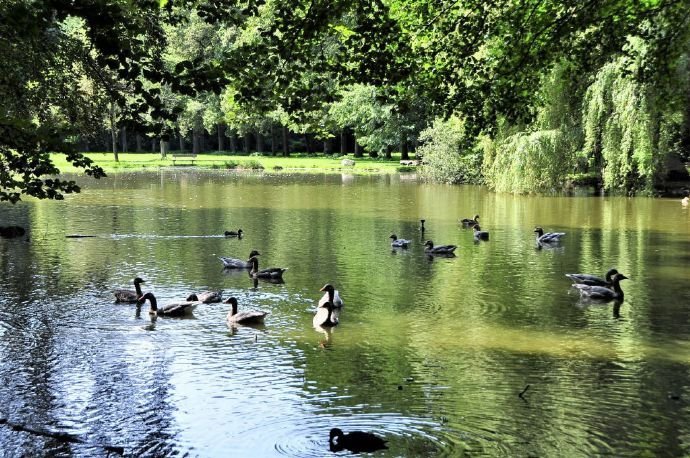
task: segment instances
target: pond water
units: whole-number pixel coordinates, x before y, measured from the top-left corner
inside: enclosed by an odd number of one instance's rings
[[[17,224],[28,228],[28,238],[0,239],[0,420],[0,443],[5,456],[105,456],[104,444],[123,447],[127,456],[329,456],[328,433],[331,428],[371,431],[389,441],[375,456],[686,456],[690,455],[690,216],[677,199],[517,196],[492,193],[482,187],[423,184],[403,176],[301,175],[250,175],[180,168],[154,172],[114,175],[102,181],[83,180],[84,191],[61,202],[35,201],[0,205],[0,225]],[[241,309],[270,311],[264,327],[227,327],[228,304],[203,304],[190,319],[150,318],[146,308],[114,303],[113,288],[129,287],[137,275],[162,303],[184,298],[193,291],[222,290],[224,297],[237,296]],[[603,273],[613,265],[630,278],[621,284],[626,296],[620,307],[582,303],[564,273]],[[218,256],[245,258],[253,248],[261,252],[261,267],[288,267],[283,283],[253,282],[245,271],[224,271]],[[329,332],[311,326],[320,287],[332,282],[345,302],[338,326]],[[534,226],[567,233],[559,248],[535,249]],[[477,213],[491,240],[477,244],[457,220]],[[455,258],[426,257],[422,241],[458,245]],[[409,250],[391,249],[389,235],[412,239]],[[224,230],[244,229],[243,239],[222,237]],[[79,441],[70,443],[44,433],[65,433]],[[71,234],[93,235],[88,238],[65,238]],[[424,235],[420,234],[420,219],[426,219]]]

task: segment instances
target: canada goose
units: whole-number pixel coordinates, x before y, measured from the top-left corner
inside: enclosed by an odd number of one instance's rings
[[[403,239],[398,239],[396,235],[392,234],[389,238],[392,239],[391,246],[394,247],[407,248],[411,242],[411,240]]]
[[[457,247],[456,245],[436,245],[435,247],[432,240],[427,240],[424,245],[425,247],[425,253],[430,254],[443,254],[447,255],[450,254],[454,254],[454,252]]]
[[[140,284],[146,281],[137,276],[133,281],[135,290],[119,289],[114,290],[113,292],[115,296],[115,302],[133,303],[137,302],[137,299],[143,295]]]
[[[226,257],[219,257],[223,264],[224,268],[231,269],[239,269],[250,268],[253,266],[249,260],[245,261],[241,259]],[[250,253],[249,258],[260,255],[259,251],[253,250]]]
[[[472,218],[464,218],[459,222],[465,226],[472,227],[474,226],[474,225],[479,223],[479,215],[477,214]]]
[[[538,245],[545,245],[556,244],[560,242],[560,238],[566,234],[562,232],[545,233],[541,227],[536,227],[533,232],[536,233],[536,241]]]
[[[338,428],[331,428],[329,435],[329,441],[330,451],[335,452],[346,449],[353,453],[366,453],[388,448],[385,440],[371,433],[359,431],[353,431],[344,435],[342,430]]]
[[[260,311],[246,311],[238,312],[238,303],[236,297],[231,297],[223,303],[231,304],[231,311],[228,313],[227,318],[228,323],[245,325],[260,324],[264,324],[264,319],[268,314],[268,312]]]
[[[282,279],[282,275],[288,268],[268,268],[259,270],[259,264],[257,256],[253,256],[248,260],[252,263],[252,268],[249,275],[253,278],[280,279]]]
[[[224,234],[227,237],[236,237],[241,238],[243,234],[243,230],[241,229],[236,230],[238,231],[225,231]]]
[[[483,240],[488,241],[489,239],[489,232],[487,231],[482,231],[478,223],[473,226],[473,230],[474,238],[477,240]]]
[[[570,278],[575,284],[581,284],[593,286],[597,286],[612,287],[612,276],[618,273],[617,269],[613,268],[607,271],[604,278],[589,274],[576,273],[574,274],[565,274],[565,276]]]
[[[170,303],[158,308],[156,299],[152,292],[148,292],[141,297],[137,302],[137,306],[143,305],[148,299],[150,303],[150,308],[149,313],[153,315],[172,317],[179,317],[192,315],[193,311],[201,302],[197,301],[189,301]]]
[[[576,284],[572,285],[579,290],[581,297],[589,300],[605,302],[613,300],[623,300],[624,294],[620,286],[619,281],[629,278],[620,273],[618,273],[613,275],[612,280],[612,288],[601,286],[594,286],[583,284]]]
[[[186,301],[197,301],[205,303],[217,303],[222,301],[222,291],[203,291],[205,292],[191,294],[187,297]]]

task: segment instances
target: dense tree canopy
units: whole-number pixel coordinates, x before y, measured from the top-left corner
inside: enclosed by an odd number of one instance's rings
[[[0,4],[0,200],[18,201],[22,194],[55,199],[79,189],[73,182],[57,179],[48,152],[65,152],[71,162],[97,178],[105,174],[76,148],[109,127],[115,144],[116,131],[128,125],[140,135],[166,140],[174,133],[195,139],[199,132],[218,132],[220,148],[222,137],[257,133],[257,143],[277,126],[326,140],[348,130],[371,153],[382,153],[420,139],[430,145],[444,145],[439,156],[425,146],[419,153],[430,154],[431,175],[448,180],[483,180],[495,188],[516,191],[548,189],[560,186],[570,172],[595,173],[607,188],[645,189],[657,182],[663,157],[673,151],[686,157],[690,139],[688,100],[688,0],[516,1],[451,0],[436,2],[413,0],[278,0],[256,1],[210,0],[199,1],[7,0]],[[462,135],[448,144],[433,138],[460,125]]]

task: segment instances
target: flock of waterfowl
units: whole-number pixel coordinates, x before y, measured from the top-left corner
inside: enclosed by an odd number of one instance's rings
[[[157,316],[179,317],[191,314],[200,304],[222,302],[231,306],[226,319],[229,326],[240,325],[262,325],[269,312],[263,311],[239,311],[237,297],[231,297],[223,301],[221,292],[209,291],[190,294],[186,299],[159,306],[155,296],[150,292],[143,293],[141,286],[146,281],[137,276],[133,281],[135,290],[120,289],[113,291],[117,302],[136,303],[138,308],[149,301],[149,314]],[[615,300],[620,304],[624,295],[619,282],[628,278],[612,267],[602,278],[595,275],[579,273],[565,275],[573,282],[572,287],[580,293],[581,297],[589,300],[605,302]],[[355,431],[346,434],[336,427],[330,430],[329,443],[331,451],[349,450],[356,453],[373,451],[386,448],[386,441],[369,432]],[[339,313],[344,303],[338,290],[328,282],[319,291],[324,293],[318,302],[313,320],[314,327],[333,327],[339,324]],[[249,269],[250,278],[281,282],[286,268],[275,267],[259,269],[258,250],[252,250],[247,260],[225,257],[219,258],[225,269]],[[546,232],[540,227],[535,227],[537,248],[558,247],[565,232]],[[453,257],[457,245],[435,245],[431,239],[424,242],[424,251],[426,255]],[[463,219],[458,222],[465,227],[473,229],[473,236],[476,243],[489,240],[489,232],[481,230],[479,223],[479,214],[473,217]],[[412,244],[411,240],[399,238],[394,233],[390,236],[392,248],[406,249]],[[243,230],[225,231],[224,236],[242,238]],[[425,220],[420,220],[422,236],[425,230]]]
[[[591,274],[565,274],[573,282],[572,287],[578,291],[582,299],[586,301],[605,302],[613,301],[622,302],[624,295],[619,282],[628,278],[614,268],[607,272],[604,279]],[[542,227],[537,226],[534,230],[537,249],[559,247],[565,232],[544,232]],[[471,218],[463,218],[458,221],[462,226],[473,229],[474,242],[489,241],[489,232],[482,230],[479,224],[480,215],[476,214]],[[434,245],[433,240],[427,240],[424,244],[426,255],[440,255],[453,256],[457,246],[453,245]],[[396,248],[407,248],[412,242],[406,239],[400,239],[394,234],[390,236],[392,240],[391,247]],[[421,224],[420,229],[423,235],[425,229],[425,220],[420,220]]]

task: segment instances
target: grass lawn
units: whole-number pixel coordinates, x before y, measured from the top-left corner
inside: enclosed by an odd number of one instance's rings
[[[399,154],[393,154],[392,159],[363,157],[355,158],[351,155],[318,156],[296,153],[292,153],[290,157],[263,155],[232,155],[221,152],[200,154],[194,159],[193,166],[201,168],[248,170],[263,170],[273,172],[292,172],[313,173],[343,172],[367,174],[393,173],[414,171],[415,167],[401,166]],[[84,153],[107,172],[127,171],[165,167],[173,167],[172,152],[166,158],[162,160],[159,153],[119,153],[119,162],[114,161],[114,154],[109,153]],[[64,173],[77,172],[81,170],[73,167],[65,160],[65,156],[61,154],[54,154],[50,156],[60,171]],[[192,166],[192,161],[185,158],[175,160],[175,167],[187,167]],[[355,161],[355,166],[344,166],[341,161],[346,158]]]

